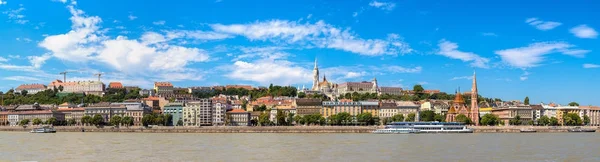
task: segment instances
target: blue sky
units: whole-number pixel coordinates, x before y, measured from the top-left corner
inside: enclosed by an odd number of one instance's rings
[[[425,88],[452,92],[459,87],[464,90],[470,89],[471,82],[469,76],[477,71],[480,94],[510,100],[521,100],[528,95],[532,102],[555,102],[565,104],[573,100],[585,105],[600,103],[595,92],[599,92],[600,57],[598,53],[599,2],[574,0],[549,3],[545,1],[425,1],[390,1],[386,0],[344,1],[253,1],[213,0],[168,2],[162,1],[120,1],[114,0],[92,1],[49,0],[45,1],[0,0],[0,83],[0,90],[4,91],[25,83],[48,83],[52,80],[63,78],[58,73],[65,70],[73,71],[66,80],[95,80],[94,73],[104,72],[103,82],[120,81],[124,84],[151,87],[153,81],[172,81],[177,87],[227,84],[248,84],[260,86],[273,84],[311,87],[313,60],[318,57],[321,73],[334,82],[370,80],[376,76],[381,86],[399,86],[410,88],[415,84],[423,84]]]

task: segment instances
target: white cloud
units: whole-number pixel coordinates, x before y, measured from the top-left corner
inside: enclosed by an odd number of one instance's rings
[[[25,24],[29,22],[30,21],[25,19],[26,16],[20,12],[22,12],[26,10],[21,4],[21,7],[17,9],[13,10],[4,11],[3,14],[7,15],[9,20],[10,21],[14,22],[18,24]]]
[[[392,2],[381,2],[374,0],[369,3],[369,7],[370,6],[384,10],[390,11],[394,9],[396,6],[396,4]]]
[[[0,62],[6,62],[10,60],[0,56]]]
[[[600,68],[600,65],[594,64],[583,64],[583,67],[586,68]]]
[[[358,12],[354,12],[352,16],[355,17],[357,17],[358,16]]]
[[[544,61],[544,55],[555,53],[560,53],[573,56],[580,57],[591,51],[587,50],[571,49],[575,46],[564,42],[541,42],[537,43],[533,43],[526,47],[522,47],[502,50],[495,51],[496,54],[500,56],[503,61],[510,65],[514,67],[521,68],[528,68],[538,66]]]
[[[267,85],[271,83],[279,85],[287,85],[303,83],[307,83],[311,81],[312,72],[305,68],[299,66],[294,63],[284,60],[265,59],[261,59],[253,62],[237,61],[231,67],[231,72],[225,75],[228,78],[246,81],[250,81],[257,82],[263,85]]]
[[[398,66],[393,65],[389,66],[383,66],[383,69],[385,69],[385,71],[393,73],[420,73],[422,71],[422,67],[420,66],[418,66],[413,68],[409,68]]]
[[[213,32],[209,31],[191,30],[173,30],[171,31],[166,31],[166,37],[169,39],[185,38],[189,39],[202,40],[220,40],[234,37],[228,34]]]
[[[129,14],[128,19],[130,20],[134,20],[138,18],[138,17],[135,16],[131,14]]]
[[[28,56],[29,62],[30,60],[31,66],[32,66],[37,69],[39,69],[45,62],[47,60],[51,58],[51,55],[47,54],[45,54],[41,56]]]
[[[37,77],[21,76],[11,76],[7,77],[4,77],[3,80],[10,80],[24,82],[38,82],[42,81],[41,79]]]
[[[154,25],[165,25],[166,21],[162,20],[158,21],[153,22]]]
[[[202,49],[192,48],[169,44],[168,34],[162,34],[154,32],[146,32],[138,39],[130,39],[124,36],[118,36],[114,39],[104,35],[106,30],[100,28],[101,18],[96,16],[88,16],[81,10],[75,9],[74,5],[69,5],[68,7],[72,15],[71,20],[73,24],[70,31],[64,34],[54,35],[48,36],[38,45],[50,51],[50,55],[59,59],[70,62],[91,63],[106,66],[129,77],[159,79],[167,81],[188,80],[197,80],[202,79],[202,73],[196,70],[189,69],[188,66],[194,63],[208,61],[209,57],[208,53]],[[37,61],[43,63],[45,57],[43,56],[36,59],[30,58],[33,65]],[[182,37],[189,37],[185,33]]]
[[[17,41],[22,41],[27,43],[32,42],[32,40],[28,38],[16,38]]]
[[[454,77],[449,80],[463,80],[461,79],[468,80],[472,80],[472,76],[462,76],[458,77]]]
[[[9,58],[15,59],[19,59],[22,57],[19,55],[8,55]]]
[[[68,1],[66,0],[51,0],[57,2],[66,3]]]
[[[593,39],[597,38],[598,34],[594,29],[584,24],[585,25],[580,25],[570,29],[570,32],[575,36],[579,38],[584,38]]]
[[[537,18],[527,18],[525,22],[530,25],[533,26],[539,30],[541,30],[545,31],[553,29],[563,24],[559,22],[548,21],[544,21],[540,20]]]
[[[284,42],[289,44],[323,48],[336,49],[364,55],[374,56],[388,54],[393,55],[409,53],[413,51],[408,44],[404,42],[398,37],[389,37],[385,40],[381,39],[363,39],[352,33],[347,29],[343,30],[326,23],[319,21],[313,24],[308,23],[300,24],[296,22],[283,20],[270,20],[272,21],[257,22],[249,24],[234,24],[230,25],[216,24],[210,26],[217,32],[244,36],[251,40],[257,40],[279,42]]]
[[[0,0],[0,5],[4,5],[8,3],[7,2],[2,0]]]
[[[40,71],[32,66],[24,66],[18,65],[6,64],[0,63],[0,69],[12,71],[32,72],[38,72]]]
[[[487,62],[488,64],[489,60],[490,59],[482,57],[474,53],[470,52],[466,52],[460,51],[458,50],[458,46],[456,43],[448,41],[444,39],[441,39],[438,45],[440,51],[436,52],[440,55],[442,55],[450,58],[457,59],[461,60],[465,62],[471,62],[471,66],[476,67],[482,68],[486,68],[488,67]]]
[[[484,36],[491,36],[495,37],[498,36],[498,35],[492,32],[482,32],[484,33],[480,33]]]

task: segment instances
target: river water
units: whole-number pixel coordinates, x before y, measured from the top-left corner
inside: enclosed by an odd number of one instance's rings
[[[124,133],[76,133],[34,134],[22,132],[0,132],[0,161],[188,161],[337,161],[476,161],[600,161],[600,133],[544,133],[522,134],[517,133],[495,134],[478,133],[474,134],[425,134],[403,135],[361,134],[199,134]]]

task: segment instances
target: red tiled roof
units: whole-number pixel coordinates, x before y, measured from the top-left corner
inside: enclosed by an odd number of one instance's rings
[[[109,84],[109,88],[123,88],[123,87],[122,83],[118,82],[110,82]]]
[[[35,89],[45,89],[46,87],[45,85],[41,84],[23,84],[21,85],[15,89],[19,90]]]
[[[241,109],[234,109],[228,112],[233,113],[244,113],[247,112]]]
[[[86,109],[82,108],[58,108],[57,111],[83,111]]]
[[[154,82],[155,86],[173,86],[172,83],[168,82],[155,82],[155,84]]]

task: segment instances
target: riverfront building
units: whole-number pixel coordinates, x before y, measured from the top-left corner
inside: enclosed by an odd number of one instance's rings
[[[332,115],[344,112],[348,113],[352,116],[355,116],[361,113],[361,103],[359,102],[355,102],[351,100],[341,100],[339,101],[324,101],[323,104],[323,108],[320,113],[323,117],[327,118]]]
[[[492,114],[496,115],[500,119],[500,123],[504,123],[504,125],[509,125],[509,121],[513,119],[517,116],[519,116],[521,121],[524,122],[521,124],[526,124],[530,122],[528,121],[533,121],[534,117],[533,109],[530,106],[526,105],[522,105],[520,106],[513,106],[503,107],[497,108],[492,110]]]
[[[381,102],[379,110],[379,117],[382,118],[390,118],[399,113],[399,109],[396,104],[397,103],[391,102]]]
[[[225,116],[226,111],[231,109],[231,106],[225,102],[213,102],[212,121],[213,119],[212,124],[215,125],[224,125],[225,123]]]
[[[360,101],[361,109],[361,113],[371,113],[371,115],[375,118],[379,117],[379,102],[376,100],[372,101]]]
[[[172,115],[173,119],[172,120],[174,125],[176,125],[180,119],[181,120],[183,121],[182,115],[183,117],[183,111],[184,103],[179,103],[175,102],[177,103],[170,103],[166,104],[163,110],[163,114],[168,114]]]
[[[108,102],[103,102],[95,104],[94,104],[84,108],[84,114],[91,117],[98,115],[102,116],[104,122],[108,122],[113,116],[124,116],[125,113],[127,109],[128,108],[123,105],[114,105]]]
[[[125,106],[126,110],[122,117],[127,116],[132,117],[134,126],[141,126],[143,125],[142,120],[143,116],[152,112],[152,109],[147,105],[143,103],[133,102],[125,102],[121,103],[112,103],[111,106],[116,107],[121,107]]]
[[[212,100],[210,99],[201,99],[198,101],[192,101],[187,103],[183,109],[183,118],[184,126],[207,126],[212,125],[212,109],[213,111],[212,105]]]
[[[81,118],[84,116],[85,112],[84,114],[85,109],[81,107],[77,107],[71,104],[65,103],[62,104],[58,106],[60,107],[56,110],[59,112],[64,114],[66,122],[67,121],[74,119],[77,125],[81,125]]]
[[[303,116],[306,115],[316,114],[320,113],[320,112],[322,108],[322,103],[321,99],[297,99],[293,101],[293,106],[296,107],[297,115]]]
[[[226,121],[227,125],[232,126],[249,126],[251,118],[250,113],[240,109],[234,109],[232,110],[227,112],[226,115]]]

